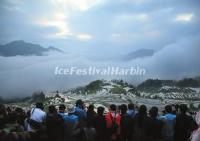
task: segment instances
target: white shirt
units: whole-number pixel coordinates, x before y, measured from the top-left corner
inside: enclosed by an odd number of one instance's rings
[[[46,117],[46,113],[40,109],[38,108],[34,108],[31,110],[31,114],[30,119],[34,120],[41,123],[45,121]],[[30,124],[28,124],[28,129],[26,130],[30,131],[34,131],[35,130],[31,128]]]
[[[34,120],[41,123],[45,121],[46,117],[46,113],[40,109],[38,108],[33,108],[31,111],[31,115],[30,119]]]

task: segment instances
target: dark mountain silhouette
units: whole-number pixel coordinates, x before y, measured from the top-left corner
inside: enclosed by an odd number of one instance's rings
[[[139,58],[143,58],[151,56],[154,56],[152,55],[156,52],[152,49],[140,49],[129,53],[123,57],[123,60],[131,60]]]
[[[0,45],[0,56],[5,56],[5,57],[21,55],[22,56],[26,56],[33,55],[40,56],[44,55],[45,52],[54,51],[59,52],[63,52],[63,51],[53,47],[45,48],[37,44],[29,43],[26,42],[22,40],[17,40],[19,41],[14,41],[4,45]]]
[[[137,88],[144,88],[148,87],[161,88],[163,86],[177,87],[184,88],[189,87],[196,88],[200,87],[200,81],[199,77],[194,77],[192,78],[186,78],[179,80],[168,80],[152,79],[148,79],[143,82],[137,86],[139,87]]]

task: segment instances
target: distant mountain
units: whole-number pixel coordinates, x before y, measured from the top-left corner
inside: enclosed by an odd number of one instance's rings
[[[131,60],[139,58],[143,58],[151,56],[154,56],[152,55],[156,52],[152,49],[140,49],[129,53],[123,57],[123,60]]]
[[[40,56],[44,55],[45,52],[53,51],[62,52],[63,52],[63,51],[53,47],[45,48],[37,44],[29,43],[28,43],[22,40],[17,40],[19,41],[14,41],[4,45],[0,45],[0,56],[5,56],[5,57],[21,55],[22,56],[27,56],[31,55]]]
[[[181,90],[189,88],[200,88],[200,79],[197,77],[193,78],[185,78],[181,80],[166,80],[152,79],[148,79],[137,86],[138,89],[144,91],[149,91],[153,92],[157,91],[161,88],[163,87],[167,87],[171,89],[172,88],[177,90],[181,89]],[[190,90],[189,92],[191,92]]]

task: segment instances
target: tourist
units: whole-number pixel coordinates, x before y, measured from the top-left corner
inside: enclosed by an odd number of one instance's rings
[[[162,131],[161,133],[163,126],[163,124],[161,120],[159,119],[158,118],[158,108],[156,107],[152,107],[149,111],[151,125],[151,129],[150,131],[151,137],[153,141],[158,141],[162,140]]]
[[[159,118],[163,121],[163,124],[164,122],[163,127],[162,133],[163,135],[164,141],[173,141],[174,139],[174,129],[175,125],[176,115],[172,114],[172,107],[171,105],[167,105],[166,107],[165,105],[165,113],[167,113]]]
[[[111,104],[110,107],[109,112],[105,115],[106,121],[106,125],[108,133],[109,140],[114,141],[119,141],[120,139],[120,124],[121,118],[120,114],[116,112],[117,108],[117,106],[113,104]]]
[[[135,115],[133,123],[133,130],[132,141],[151,141],[151,137],[150,133],[151,128],[150,119],[147,115],[147,107],[145,105],[141,105],[137,114]]]
[[[56,106],[50,105],[48,109],[50,111],[47,114],[46,120],[47,130],[48,140],[51,141],[64,141],[64,121],[61,115],[58,114],[56,108],[54,107]]]
[[[28,131],[32,131],[39,130],[42,126],[43,122],[44,123],[46,119],[46,114],[43,110],[44,108],[42,103],[38,102],[37,104],[36,102],[36,107],[31,109],[30,118],[28,129]]]
[[[98,107],[97,110],[97,115],[95,119],[95,127],[97,134],[97,139],[95,140],[100,141],[107,141],[108,139],[106,131],[106,120],[104,114],[105,108],[103,107]]]
[[[121,108],[120,107],[121,111],[121,123],[120,121],[121,127],[121,141],[131,141],[133,129],[132,123],[133,121],[133,112],[132,114],[128,114],[127,111],[127,105],[123,104],[120,106]],[[130,110],[129,113],[131,113]],[[129,107],[130,109],[130,104]]]
[[[186,114],[188,107],[187,109],[187,105],[183,104],[182,104],[179,106],[180,114],[177,115],[176,119],[175,128],[174,141],[188,141],[188,140],[190,137],[191,133],[194,128],[195,123],[192,117],[188,115],[187,116],[187,112]]]

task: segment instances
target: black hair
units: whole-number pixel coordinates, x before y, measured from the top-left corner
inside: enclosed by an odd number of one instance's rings
[[[89,104],[88,111],[94,111],[94,105],[91,104],[90,106]]]
[[[51,105],[48,107],[49,113],[53,113],[57,112],[56,107],[53,105]]]
[[[166,107],[165,105],[165,109],[166,113],[171,113],[172,111],[172,106],[171,105],[167,105]]]
[[[97,111],[98,115],[103,115],[105,108],[101,106],[97,108]]]
[[[143,115],[146,114],[147,110],[147,107],[145,105],[141,105],[139,109],[139,114]]]
[[[126,114],[127,110],[127,105],[126,104],[122,104],[120,107],[121,113],[122,115]]]
[[[158,114],[158,108],[157,107],[153,107],[149,110],[149,114],[152,118],[156,118]]]
[[[173,107],[177,110],[179,109],[179,105],[177,104]]]
[[[83,108],[84,102],[80,99],[76,101],[76,107],[78,107]]]
[[[133,103],[129,103],[128,106],[129,111],[130,110],[134,110],[135,105]]]
[[[117,107],[115,104],[111,104],[110,107],[111,112],[112,111],[116,111]]]
[[[59,110],[64,111],[66,108],[67,107],[63,104],[60,104],[59,109]]]
[[[43,103],[39,102],[37,103],[36,104],[36,108],[42,109],[43,111],[44,108]]]
[[[187,105],[185,104],[181,104],[179,107],[181,113],[186,113],[188,109]]]

